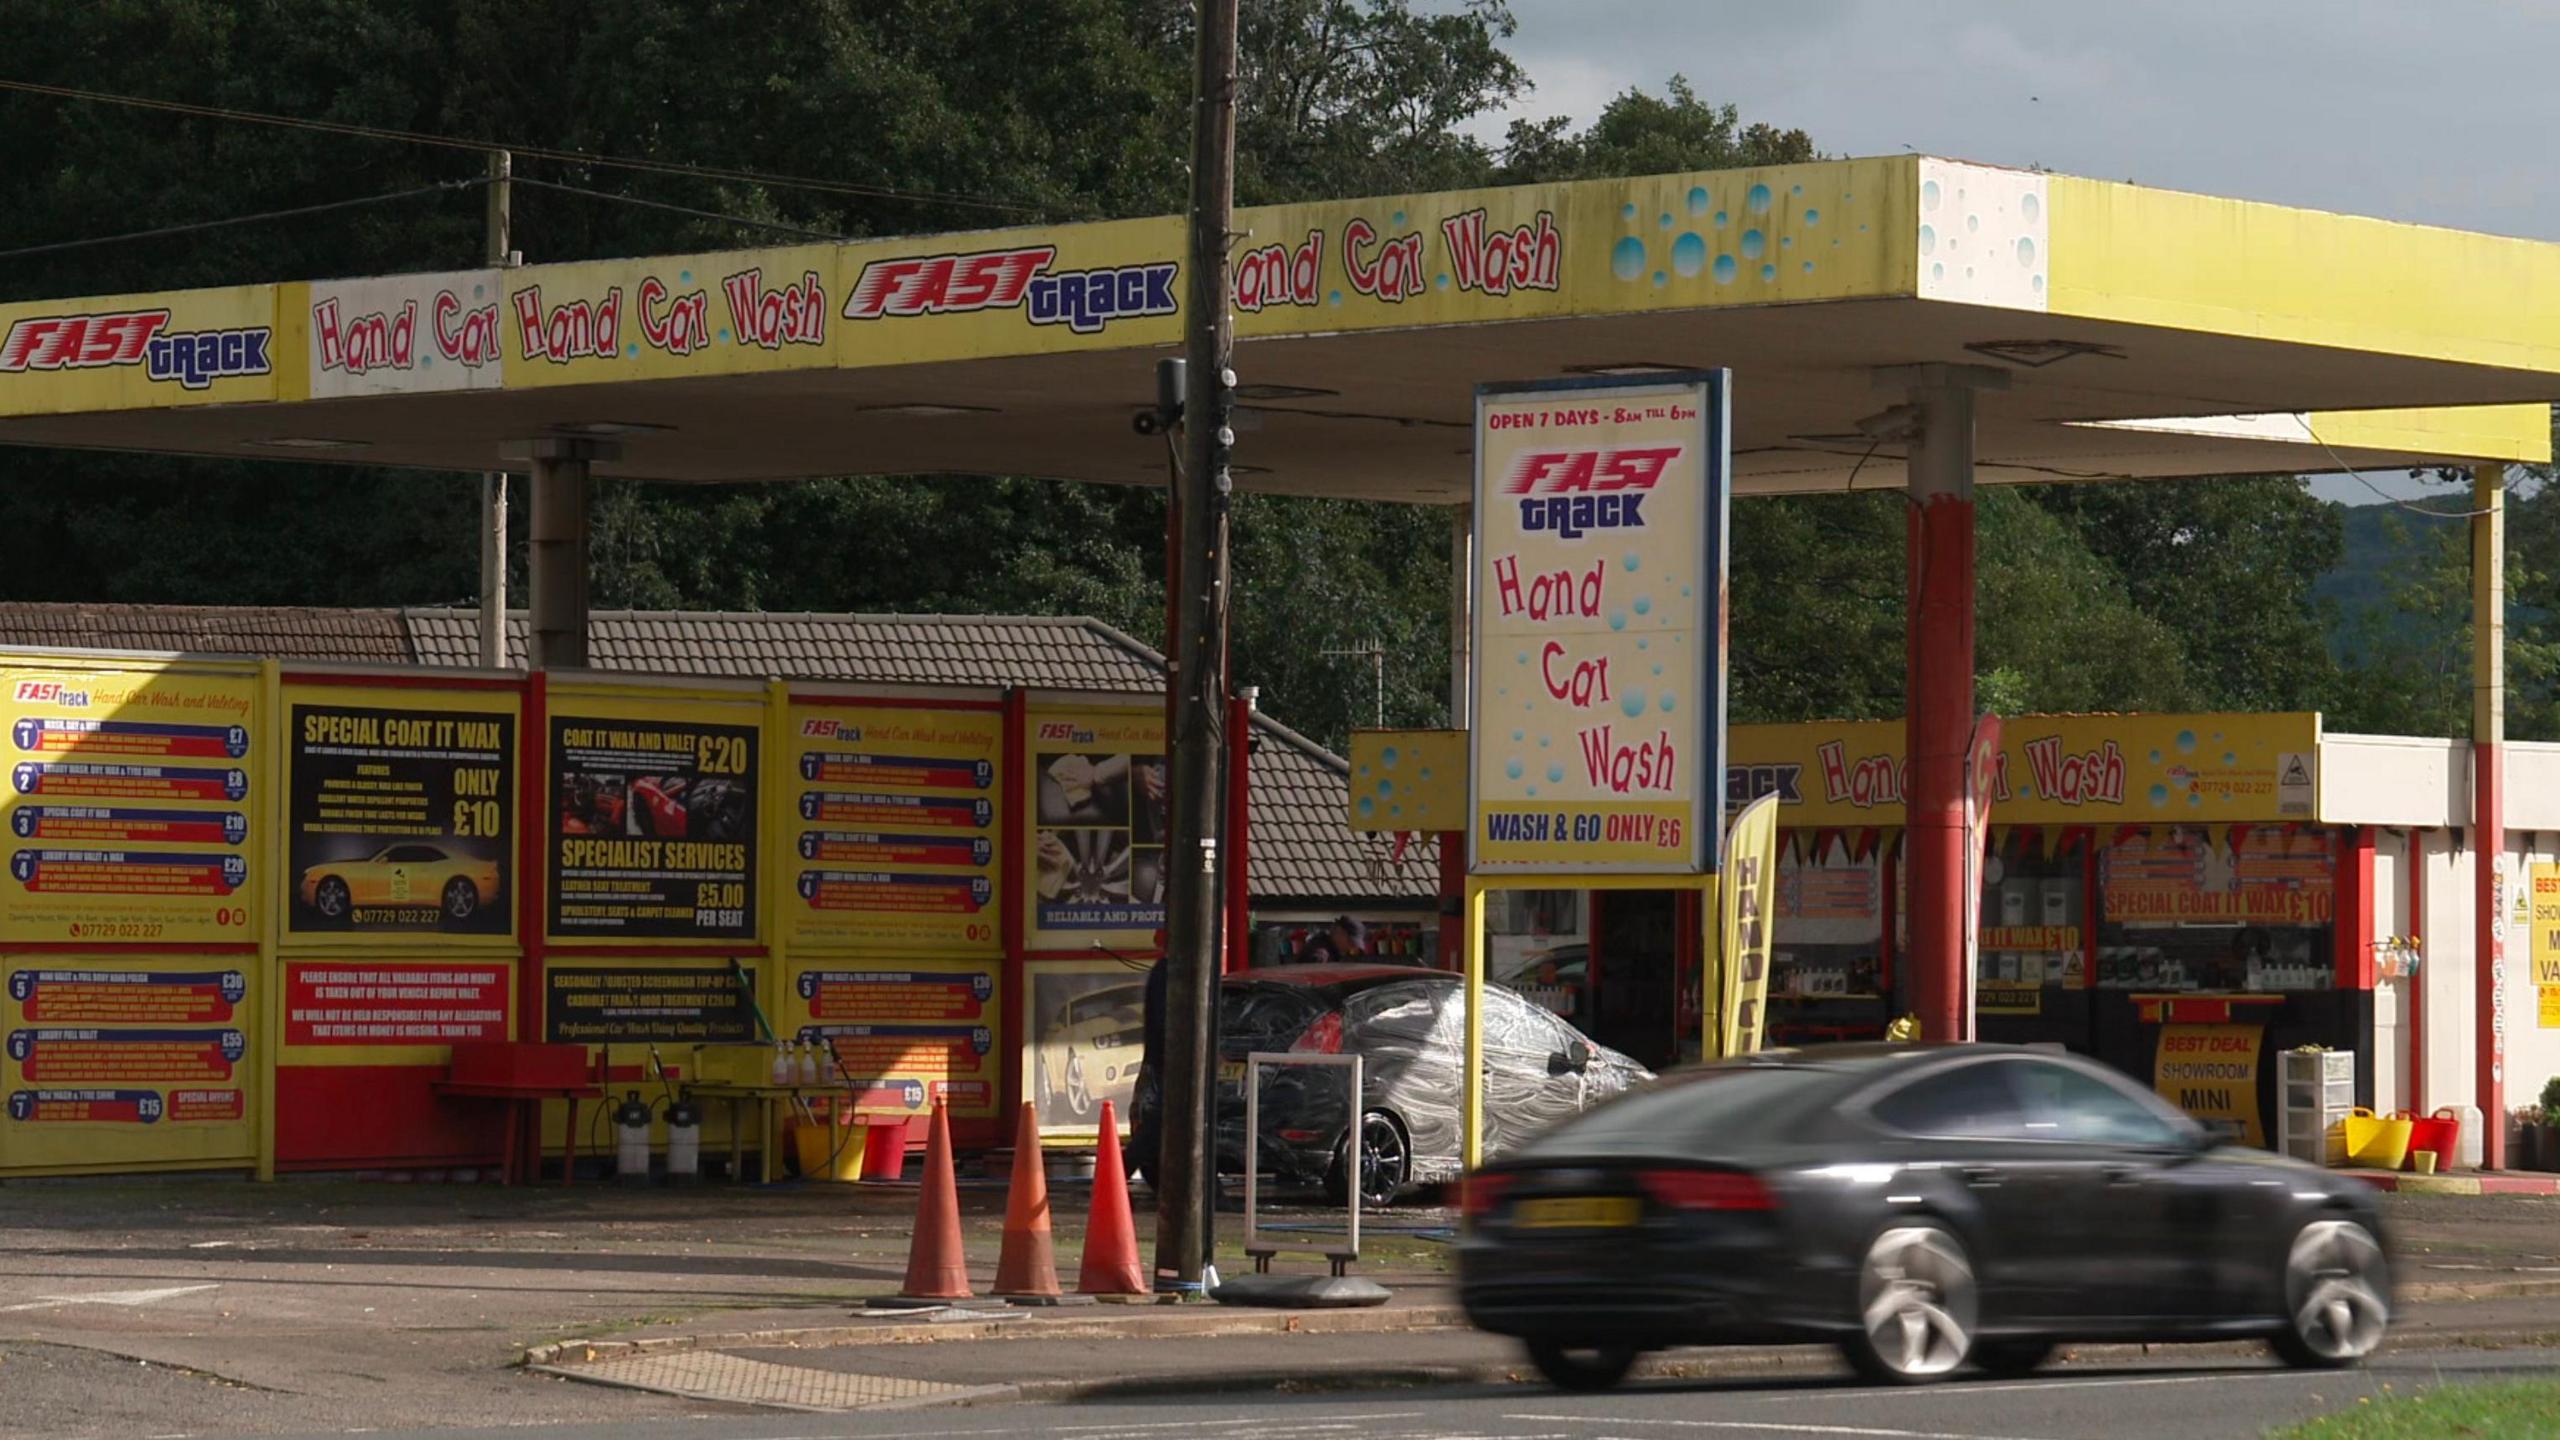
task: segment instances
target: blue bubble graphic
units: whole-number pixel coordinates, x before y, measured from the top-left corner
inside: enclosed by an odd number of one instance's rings
[[[1659,288],[1667,284],[1669,277],[1665,271],[1655,270],[1652,276],[1652,283]]]
[[[1820,213],[1818,209],[1808,208],[1803,213],[1803,222],[1808,226],[1814,226],[1820,224]]]
[[[1672,264],[1675,271],[1683,277],[1692,277],[1704,270],[1707,260],[1706,245],[1702,237],[1694,232],[1687,232],[1676,238],[1672,250]]]
[[[1933,226],[1924,224],[1918,230],[1918,247],[1921,254],[1926,255],[1934,253],[1938,236]]]
[[[2037,249],[2034,240],[2028,237],[2021,237],[2016,243],[2016,251],[2019,263],[2023,266],[2034,266]]]
[[[1674,222],[1674,217],[1669,211],[1659,213],[1658,226],[1666,229],[1671,227]]]
[[[1329,292],[1329,303],[1334,306],[1340,306],[1343,302],[1343,293],[1338,289],[1334,289]]]
[[[1652,603],[1649,596],[1641,596],[1633,601],[1632,608],[1637,615],[1644,615],[1649,613],[1652,607]]]
[[[1544,749],[1549,748],[1551,741],[1551,737],[1543,736],[1537,741],[1539,748]]]
[[[1392,213],[1390,219],[1392,226],[1401,227],[1406,223],[1406,212],[1399,210]]]
[[[1436,289],[1447,290],[1451,283],[1450,277],[1445,273],[1436,274],[1434,282]]]
[[[1713,263],[1713,273],[1715,281],[1720,284],[1729,284],[1735,279],[1737,271],[1736,261],[1729,255],[1719,255]]]
[[[1648,698],[1646,692],[1640,686],[1628,690],[1622,699],[1621,706],[1623,713],[1631,718],[1644,714]]]
[[[1729,219],[1728,211],[1718,210],[1713,217],[1713,224],[1720,228],[1726,225]]]
[[[1791,186],[1791,195],[1797,196],[1801,196],[1803,192],[1803,186],[1799,183]]]
[[[1932,179],[1924,182],[1921,193],[1921,198],[1924,209],[1935,210],[1940,203],[1941,193],[1940,186],[1936,180]]]
[[[1765,281],[1774,280],[1776,273],[1776,268],[1773,264],[1764,264],[1761,268],[1761,278]]]
[[[1545,772],[1547,780],[1551,783],[1560,783],[1564,777],[1563,767],[1560,763],[1550,761]]]
[[[1627,617],[1625,611],[1613,611],[1609,617],[1610,628],[1614,631],[1623,631],[1627,623]]]
[[[1690,598],[1693,592],[1691,587],[1684,585],[1681,589],[1680,593],[1683,598]]]
[[[2176,747],[2183,754],[2192,754],[2197,747],[2197,738],[2194,730],[2181,730],[2175,738]]]
[[[2222,757],[2222,763],[2226,766],[2231,766],[2236,765],[2237,758],[2235,753],[2226,751]]]
[[[2149,763],[2156,764],[2162,763],[2164,753],[2155,747],[2148,752]]]
[[[1432,768],[1425,766],[1419,770],[1419,779],[1423,781],[1429,781],[1432,777]]]
[[[1365,818],[1373,816],[1375,812],[1375,801],[1369,797],[1363,796],[1357,802],[1356,808],[1359,814]]]
[[[1770,188],[1765,184],[1754,184],[1746,194],[1746,207],[1751,213],[1758,214],[1766,213],[1770,208],[1773,197]]]
[[[1391,779],[1381,779],[1376,786],[1377,792],[1382,796],[1391,795],[1396,787]]]
[[[1623,568],[1628,572],[1632,573],[1639,570],[1641,565],[1641,556],[1636,552],[1629,551],[1625,553],[1622,559]]]
[[[1537,797],[1539,792],[1535,785],[1532,785],[1527,788],[1526,793],[1528,797],[1533,798]]]
[[[2166,805],[2168,798],[2168,790],[2164,784],[2153,784],[2148,793],[2149,800],[2154,807],[2161,807]]]
[[[2188,796],[2188,802],[2191,807],[2202,805],[2202,796],[2200,792],[2190,792]]]
[[[1622,281],[1635,281],[1646,271],[1646,249],[1641,240],[1631,236],[1619,239],[1612,251],[1612,269],[1616,278]]]
[[[1623,203],[1621,213],[1623,219],[1631,220],[1635,218],[1637,208],[1633,201]]]
[[[1675,698],[1670,692],[1661,693],[1658,701],[1659,709],[1665,714],[1675,711]]]
[[[1802,263],[1801,268],[1802,273],[1811,274],[1815,269],[1814,262],[1807,260]]]
[[[1402,808],[1400,804],[1390,805],[1389,812],[1391,816],[1401,816],[1402,812]]]
[[[1766,238],[1760,229],[1753,228],[1744,230],[1740,243],[1740,254],[1744,259],[1759,260],[1766,251]]]
[[[1387,768],[1393,768],[1399,763],[1400,753],[1397,747],[1390,746],[1383,749],[1380,757],[1382,765]]]
[[[692,273],[689,269],[679,271],[679,284],[690,285],[692,282]]]
[[[1520,760],[1513,759],[1506,763],[1505,772],[1508,778],[1516,780],[1522,777],[1525,768]]]
[[[2038,219],[2041,203],[2035,194],[2029,193],[2021,197],[2021,217],[2031,224]]]
[[[1664,667],[1658,663],[1652,666],[1652,674],[1658,677],[1662,675],[1664,671]]]
[[[1639,638],[1637,642],[1637,647],[1640,651],[1649,649],[1649,639],[1645,638]]]
[[[1702,213],[1710,203],[1710,194],[1703,186],[1691,188],[1686,197],[1687,210],[1692,214]]]
[[[1528,662],[1528,657],[1525,651],[1516,653],[1516,663],[1525,666]]]
[[[1516,743],[1523,741],[1525,738],[1525,732],[1519,729],[1515,729],[1512,735],[1512,739]]]

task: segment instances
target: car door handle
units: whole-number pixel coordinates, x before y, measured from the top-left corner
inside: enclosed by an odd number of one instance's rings
[[[1979,1189],[1998,1187],[2000,1181],[2000,1173],[1995,1167],[1974,1165],[1959,1167],[1958,1174],[1968,1187]]]

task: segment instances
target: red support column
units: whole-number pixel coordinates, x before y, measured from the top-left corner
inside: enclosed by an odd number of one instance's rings
[[[1967,879],[1966,762],[1974,720],[1975,544],[1973,488],[1974,388],[2005,385],[2006,375],[1964,367],[1920,366],[1907,373],[1920,430],[1910,445],[1908,472],[1906,709],[1908,776],[1905,800],[1910,883],[1909,976],[1924,1039],[1967,1039],[1965,897]]]
[[[1228,850],[1223,869],[1225,884],[1225,937],[1221,965],[1222,973],[1235,973],[1251,967],[1249,860],[1249,774],[1252,726],[1255,704],[1244,698],[1231,698],[1228,703],[1228,768],[1224,842]]]

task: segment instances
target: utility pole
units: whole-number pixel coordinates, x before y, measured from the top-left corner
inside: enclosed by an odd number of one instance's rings
[[[508,476],[503,472],[486,472],[480,479],[480,524],[479,661],[482,668],[497,669],[507,667],[506,622],[508,599]],[[497,268],[511,263],[511,153],[502,149],[490,152],[487,194],[487,263]]]
[[[1196,68],[1186,316],[1185,466],[1179,489],[1173,736],[1169,805],[1166,1044],[1156,1262],[1159,1288],[1196,1289],[1207,1261],[1208,1208],[1215,1200],[1215,1149],[1208,1116],[1213,1087],[1217,938],[1222,907],[1218,884],[1227,665],[1227,524],[1230,481],[1232,390],[1227,258],[1232,209],[1238,0],[1200,0],[1197,9]]]

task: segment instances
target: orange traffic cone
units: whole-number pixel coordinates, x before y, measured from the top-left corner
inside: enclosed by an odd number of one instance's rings
[[[1057,1300],[1061,1292],[1054,1265],[1051,1218],[1044,1163],[1034,1106],[1026,1102],[1020,1106],[1002,1247],[992,1290],[993,1295],[1029,1303]]]
[[[1100,1115],[1099,1140],[1091,1203],[1078,1287],[1079,1293],[1091,1295],[1144,1295],[1153,1292],[1138,1255],[1133,1216],[1119,1144],[1117,1122],[1110,1101],[1104,1101]]]
[[[946,1104],[937,1100],[932,1113],[931,1130],[907,1272],[900,1298],[911,1300],[947,1300],[971,1298],[972,1293],[967,1278]]]

